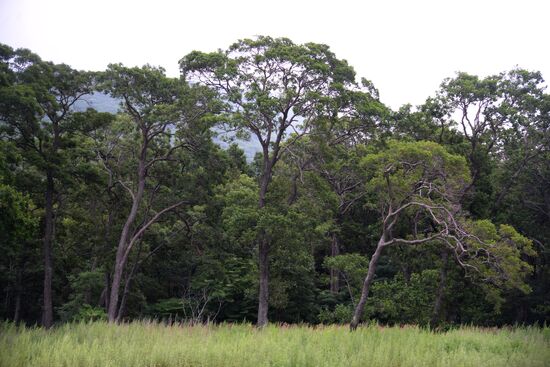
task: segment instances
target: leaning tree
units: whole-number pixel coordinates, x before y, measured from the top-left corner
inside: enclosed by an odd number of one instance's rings
[[[350,326],[351,330],[356,329],[361,319],[381,254],[386,247],[393,245],[417,245],[430,242],[444,244],[453,255],[455,259],[465,270],[475,274],[477,279],[501,288],[515,288],[527,293],[529,289],[523,280],[532,270],[531,266],[520,258],[522,254],[535,255],[531,242],[516,232],[512,227],[503,225],[498,229],[489,221],[468,221],[460,206],[460,198],[470,182],[470,176],[466,160],[461,156],[450,154],[442,146],[432,142],[390,142],[388,149],[368,156],[362,161],[362,168],[367,172],[366,191],[370,204],[380,215],[380,235],[375,251],[370,260],[367,273],[363,283],[361,295],[354,312]]]
[[[122,147],[127,139],[118,139],[119,148],[100,149],[99,154],[106,170],[128,194],[130,199],[130,207],[120,233],[117,247],[108,305],[108,318],[111,323],[117,321],[123,308],[119,301],[121,281],[131,252],[149,228],[168,213],[193,202],[193,198],[170,195],[160,196],[161,192],[169,190],[168,184],[160,178],[168,176],[168,172],[180,172],[185,162],[178,157],[184,151],[193,151],[210,139],[207,119],[213,111],[211,92],[201,86],[191,86],[179,79],[166,77],[163,69],[146,65],[142,67],[126,67],[120,64],[111,64],[102,77],[102,87],[105,92],[120,100],[122,109],[130,125],[130,139],[137,137],[138,143]],[[129,171],[121,166],[121,161],[125,166],[130,166]]]

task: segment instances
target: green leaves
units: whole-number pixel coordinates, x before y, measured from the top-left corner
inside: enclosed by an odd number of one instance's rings
[[[17,191],[11,186],[3,184],[0,179],[0,243],[3,247],[2,252],[8,257],[16,255],[21,246],[26,242],[35,238],[38,225],[38,218],[33,213],[35,207],[29,197]]]
[[[242,174],[235,180],[230,182],[222,188],[219,197],[224,203],[224,208],[221,217],[224,228],[228,236],[235,242],[247,247],[252,246],[256,238],[258,229],[256,227],[258,224],[260,214],[257,205],[258,191],[256,182],[251,178]]]
[[[468,266],[472,266],[474,270],[473,276],[485,282],[483,286],[495,304],[495,308],[499,309],[503,300],[500,295],[502,291],[516,289],[524,293],[528,293],[532,290],[526,282],[527,277],[533,273],[533,267],[525,260],[529,257],[538,256],[534,250],[532,241],[518,233],[512,226],[501,224],[498,228],[488,220],[481,220],[470,223],[470,229],[477,239],[470,242],[472,256],[467,259]]]
[[[224,50],[212,52],[193,51],[180,60],[182,78],[167,78],[164,68],[147,65],[135,68],[112,63],[105,72],[92,73],[45,61],[28,50],[0,45],[0,246],[4,257],[0,262],[0,283],[7,300],[0,305],[0,317],[12,317],[21,301],[20,315],[33,323],[41,309],[37,302],[44,262],[39,259],[45,182],[51,182],[50,189],[54,260],[53,283],[56,309],[67,319],[96,319],[105,315],[93,305],[105,304],[104,284],[112,279],[113,249],[139,186],[137,176],[145,174],[144,193],[129,231],[134,233],[163,209],[181,200],[183,206],[164,214],[137,237],[121,281],[133,274],[128,300],[128,317],[179,315],[206,292],[216,302],[208,304],[208,312],[228,321],[254,320],[257,308],[259,243],[270,249],[264,265],[270,269],[270,318],[288,322],[348,322],[369,267],[368,260],[377,244],[385,242],[365,315],[385,322],[428,323],[437,298],[441,322],[509,323],[548,320],[548,291],[550,180],[549,152],[550,102],[541,73],[518,68],[483,78],[462,72],[444,81],[436,95],[417,108],[407,105],[395,112],[384,106],[371,80],[356,81],[354,69],[344,60],[338,59],[326,44],[296,44],[289,39],[263,36],[237,41]],[[236,144],[224,150],[212,143],[210,128],[218,124],[227,128],[226,140],[256,138],[263,149],[251,165]],[[78,99],[97,88],[121,102],[121,113],[116,116],[81,109]],[[332,272],[329,295],[328,269]]]
[[[365,314],[365,319],[375,319],[385,323],[416,324],[425,325],[429,324],[430,320],[438,282],[438,271],[433,269],[428,269],[418,273],[413,273],[408,280],[404,279],[402,273],[398,273],[393,279],[380,281],[374,283],[372,288],[373,296],[366,305]]]
[[[356,298],[360,292],[364,277],[368,270],[369,259],[361,254],[352,253],[324,258],[323,265],[327,270],[333,268],[339,270],[343,275],[345,284],[349,287],[349,291],[353,293],[349,296]]]
[[[378,198],[378,205],[389,205],[395,208],[411,200],[429,201],[435,203],[447,205],[446,200],[456,201],[464,188],[469,182],[469,174],[465,159],[461,156],[449,154],[442,146],[432,142],[394,142],[389,142],[387,149],[379,153],[367,155],[361,162],[367,180],[366,189],[368,193]]]
[[[100,76],[100,88],[114,97],[123,99],[123,105],[129,114],[147,115],[154,112],[154,108],[161,108],[169,106],[174,102],[180,88],[176,79],[167,78],[163,68],[146,65],[142,67],[126,67],[121,64],[110,64],[106,72]]]
[[[245,39],[232,44],[226,52],[205,53],[194,51],[180,60],[180,67],[185,78],[193,83],[200,83],[214,89],[226,102],[228,123],[236,129],[250,132],[257,136],[261,143],[269,147],[273,141],[277,146],[291,125],[296,127],[300,119],[307,119],[311,117],[318,103],[329,94],[333,84],[342,86],[354,84],[354,71],[346,62],[336,59],[327,46],[314,44],[297,45],[288,39],[265,37],[261,36],[255,39]]]

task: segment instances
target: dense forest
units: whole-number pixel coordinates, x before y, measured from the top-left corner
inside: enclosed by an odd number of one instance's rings
[[[420,106],[406,105],[395,111],[386,106],[369,79],[358,80],[352,67],[323,44],[296,44],[288,39],[262,37],[240,40],[223,51],[182,54],[180,78],[167,77],[162,67],[110,64],[104,72],[77,71],[69,66],[45,61],[29,50],[0,46],[0,318],[48,327],[65,321],[103,319],[113,322],[147,318],[169,320],[230,322],[349,323],[353,329],[362,321],[373,320],[386,324],[415,324],[438,327],[460,324],[491,325],[549,323],[550,319],[550,101],[541,73],[518,68],[482,78],[461,72],[443,81],[439,89]],[[118,105],[118,112],[100,112],[89,102],[101,94]],[[246,156],[242,148],[244,141],[254,142],[255,156]]]

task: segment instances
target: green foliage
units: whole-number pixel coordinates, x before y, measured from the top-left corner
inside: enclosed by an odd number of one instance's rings
[[[0,253],[0,284],[5,292],[0,311],[6,316],[15,317],[14,310],[10,308],[15,298],[22,295],[24,277],[30,277],[36,270],[37,264],[35,263],[26,268],[25,264],[37,261],[35,254],[36,250],[36,241],[39,225],[39,218],[34,204],[28,196],[16,191],[14,187],[4,184],[0,177]]]
[[[389,200],[388,195],[392,194],[391,200],[397,203],[403,200],[411,191],[418,182],[427,179],[434,186],[440,189],[442,195],[456,196],[461,192],[466,184],[470,181],[470,177],[465,159],[458,155],[451,154],[439,144],[431,142],[394,142],[388,142],[388,149],[378,153],[367,155],[362,162],[362,166],[368,177],[367,191],[372,194],[378,194],[382,200]],[[387,189],[387,182],[386,175],[390,174],[392,185],[390,193]],[[422,200],[420,190],[415,197]]]
[[[58,311],[63,321],[73,321],[102,320],[106,319],[106,313],[102,308],[91,306],[91,302],[98,299],[104,285],[103,272],[97,271],[88,271],[82,272],[76,275],[70,275],[68,278],[72,291],[68,302],[62,305]]]
[[[550,322],[550,210],[550,101],[541,73],[518,68],[483,78],[463,72],[445,80],[437,92],[418,108],[406,105],[394,112],[384,105],[374,85],[364,78],[360,87],[352,67],[335,56],[328,46],[314,43],[296,44],[287,38],[260,37],[238,41],[225,50],[209,53],[194,51],[179,61],[184,78],[168,78],[164,69],[148,65],[136,68],[112,63],[105,72],[93,73],[46,61],[28,50],[0,45],[0,252],[1,318],[36,323],[40,319],[44,266],[41,255],[48,211],[53,219],[51,245],[53,253],[53,303],[62,321],[104,319],[106,285],[112,278],[116,245],[136,191],[140,155],[147,156],[145,194],[137,212],[134,230],[175,200],[186,200],[186,205],[166,214],[139,237],[129,256],[122,283],[132,274],[127,295],[126,320],[147,317],[193,319],[193,304],[207,303],[199,320],[254,321],[258,304],[258,238],[269,244],[270,320],[281,322],[348,323],[383,226],[381,218],[406,203],[385,240],[401,239],[381,255],[364,316],[388,324],[430,324],[437,294],[441,296],[440,323],[492,325]],[[412,246],[410,241],[422,240],[442,229],[452,212],[465,240],[463,249],[438,240]],[[230,130],[224,141],[254,137],[263,149],[251,163],[236,143],[223,150],[212,142],[213,134]],[[82,108],[81,98],[93,99],[98,90],[110,95],[109,101],[122,107],[116,116]],[[428,354],[404,363],[384,352],[372,360],[404,365],[437,364]],[[468,347],[482,349],[482,343],[445,341],[438,346],[451,357]],[[168,364],[160,354],[141,358],[138,363]],[[296,365],[301,356],[288,361],[279,355],[269,360],[275,365]],[[340,271],[339,292],[328,279],[330,268]],[[353,362],[343,356],[334,363],[325,355],[317,365]],[[217,364],[233,352],[223,351],[223,358],[208,354]],[[437,207],[434,217],[422,205]],[[267,191],[259,206],[261,183]],[[504,360],[513,361],[514,346]],[[357,349],[355,337],[345,344]],[[340,328],[328,328],[330,339]],[[46,209],[46,192],[53,201]],[[66,364],[85,365],[80,359]],[[284,348],[266,341],[266,347]],[[356,362],[368,363],[363,354]],[[488,349],[502,351],[497,343]],[[310,333],[302,330],[296,340]],[[145,138],[147,150],[140,149]]]
[[[107,316],[105,310],[99,307],[95,307],[85,304],[79,308],[78,313],[72,316],[71,320],[75,322],[84,321],[102,321],[107,320]]]
[[[246,175],[241,175],[235,180],[230,182],[221,189],[220,199],[224,200],[224,208],[221,217],[227,235],[237,240],[243,246],[250,246],[254,241],[257,231],[256,226],[259,219],[259,212],[257,208],[257,185],[253,178]]]
[[[4,246],[6,246],[4,254],[8,256],[15,256],[16,248],[23,245],[23,243],[32,239],[36,234],[38,222],[37,217],[33,215],[34,205],[28,196],[16,191],[13,187],[0,183],[0,242]]]
[[[481,220],[471,223],[471,230],[481,242],[471,240],[472,249],[476,251],[476,256],[469,259],[468,265],[473,267],[484,282],[482,286],[486,291],[488,300],[494,304],[495,312],[500,312],[500,308],[504,300],[501,293],[507,290],[516,289],[524,293],[528,293],[532,290],[525,282],[528,276],[532,274],[533,268],[523,257],[533,257],[537,255],[533,248],[532,241],[521,235],[511,226],[502,224],[498,228],[488,220]]]
[[[162,319],[175,318],[179,316],[183,318],[183,306],[182,299],[176,298],[170,298],[168,299],[162,299],[153,304],[148,307],[148,314],[157,319]]]
[[[333,100],[332,95],[355,84],[355,73],[346,61],[338,60],[326,45],[310,43],[298,45],[286,38],[276,38],[260,36],[255,39],[245,39],[237,41],[226,50],[209,53],[194,51],[180,60],[180,68],[185,79],[205,85],[215,91],[226,104],[225,123],[235,130],[239,138],[247,139],[253,134],[265,150],[271,153],[272,166],[278,160],[280,145],[288,131],[295,129],[308,130],[312,116]]]
[[[420,273],[413,273],[408,281],[400,272],[392,279],[374,283],[372,288],[373,296],[367,304],[365,311],[365,319],[375,319],[387,324],[390,323],[428,325],[432,316],[432,310],[437,289],[439,271],[430,269],[425,270]]]
[[[354,306],[350,304],[337,304],[332,311],[325,307],[321,308],[318,317],[320,323],[327,324],[347,324],[352,317],[353,316]]]
[[[360,292],[365,274],[367,273],[369,261],[365,256],[355,253],[341,255],[324,258],[323,266],[328,269],[335,268],[341,272],[349,292],[351,292],[351,297],[353,298],[357,297]]]

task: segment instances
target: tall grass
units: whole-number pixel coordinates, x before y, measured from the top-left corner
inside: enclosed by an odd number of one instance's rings
[[[365,326],[350,334],[346,327],[332,326],[315,328],[304,326],[281,326],[271,325],[260,331],[249,325],[234,324],[203,326],[167,326],[153,322],[144,321],[116,326],[101,322],[72,324],[66,324],[48,331],[40,328],[27,328],[5,323],[0,325],[0,367],[36,367],[141,366],[313,366],[477,366],[550,366],[550,328],[534,328],[486,329],[466,327],[442,333],[435,333],[415,327],[404,327],[383,328],[376,325]]]

